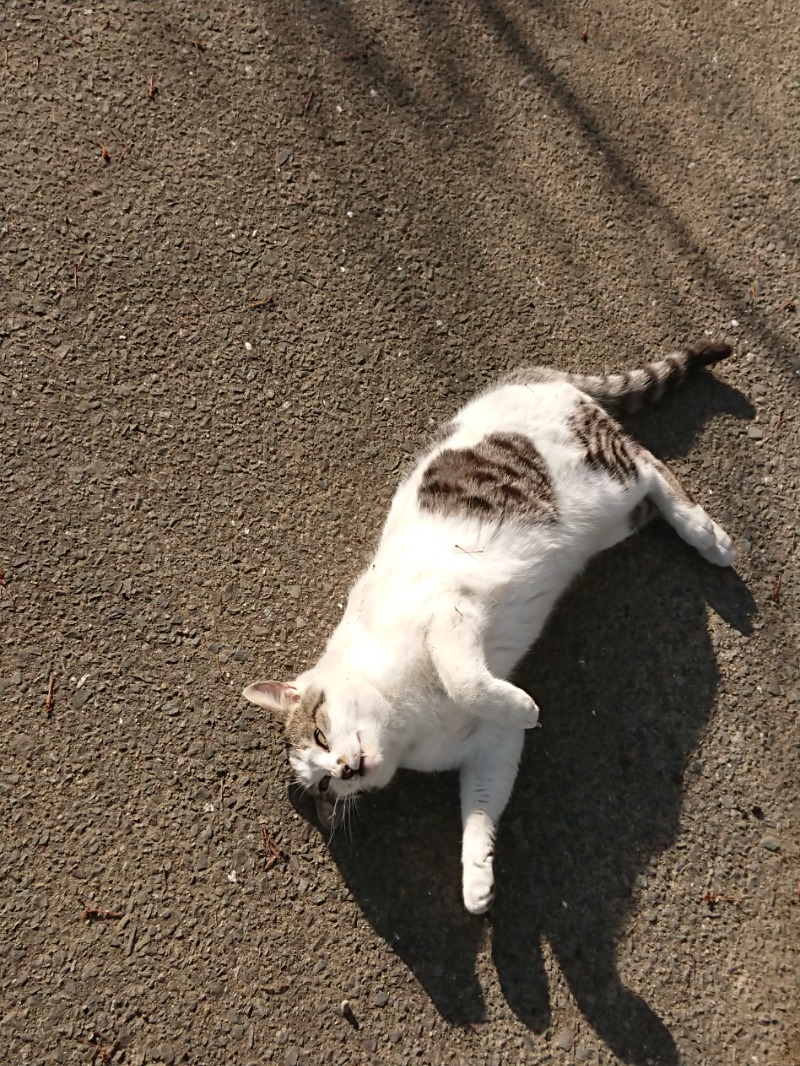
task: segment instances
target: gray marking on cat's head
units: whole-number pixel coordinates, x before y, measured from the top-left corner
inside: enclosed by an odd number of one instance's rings
[[[362,792],[383,787],[393,775],[397,763],[385,754],[383,725],[390,718],[391,708],[375,689],[361,678],[342,677],[332,670],[321,676],[321,671],[311,670],[290,684],[272,681],[260,682],[250,686],[243,693],[248,700],[279,714],[284,719],[284,728],[289,747],[289,761],[301,786],[314,796],[319,819],[326,828],[333,828],[342,821],[355,797]]]

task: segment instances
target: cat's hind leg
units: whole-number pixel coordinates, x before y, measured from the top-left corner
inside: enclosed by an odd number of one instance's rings
[[[683,540],[695,548],[704,559],[719,566],[730,566],[734,560],[735,552],[730,536],[706,512],[700,505],[694,502],[667,467],[646,450],[642,449],[640,473],[649,483],[647,497]]]
[[[481,728],[474,753],[461,769],[460,784],[463,830],[462,851],[463,898],[466,909],[472,914],[483,914],[490,906],[494,897],[494,875],[493,866],[495,837],[498,822],[511,794],[524,741],[524,731],[503,729],[487,724]]]
[[[487,665],[482,642],[480,621],[469,600],[464,599],[449,608],[443,606],[427,628],[426,643],[432,662],[447,696],[465,710],[487,721],[518,729],[532,728],[538,723],[539,711],[535,701],[524,691],[513,684],[492,674]]]

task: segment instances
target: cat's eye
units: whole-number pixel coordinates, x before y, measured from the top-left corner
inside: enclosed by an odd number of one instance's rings
[[[313,735],[316,743],[325,750],[329,750],[329,746],[325,734],[318,728],[316,728]]]
[[[318,787],[319,792],[323,793],[327,791],[331,779],[330,776],[325,776],[320,780]]]

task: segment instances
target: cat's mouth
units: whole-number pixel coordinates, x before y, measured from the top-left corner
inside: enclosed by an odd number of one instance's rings
[[[359,764],[357,768],[352,768],[348,765],[343,766],[341,773],[341,778],[344,780],[349,780],[355,777],[363,777],[367,771],[366,761],[362,752],[359,758]]]
[[[359,751],[358,766],[352,767],[348,764],[344,764],[340,773],[341,780],[349,780],[355,777],[363,777],[366,772],[367,766],[362,746],[361,733],[357,731],[356,736],[359,743]]]

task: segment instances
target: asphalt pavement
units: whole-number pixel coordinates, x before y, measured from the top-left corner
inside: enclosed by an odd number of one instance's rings
[[[798,545],[800,309],[800,14],[789,3],[472,1],[120,2],[92,6],[8,0],[0,6],[0,271],[0,1058],[5,1063],[243,1064],[660,1064],[786,1066],[799,1065],[800,803]],[[566,598],[520,672],[542,710],[497,845],[498,901],[483,921],[460,906],[458,785],[453,777],[405,774],[364,804],[350,834],[327,840],[292,784],[279,725],[239,696],[258,677],[292,678],[317,656],[376,540],[398,477],[437,424],[498,374],[530,362],[583,371],[630,366],[708,337],[729,339],[737,354],[629,425],[733,536],[739,558],[730,572],[710,567],[659,523],[596,561]]]

